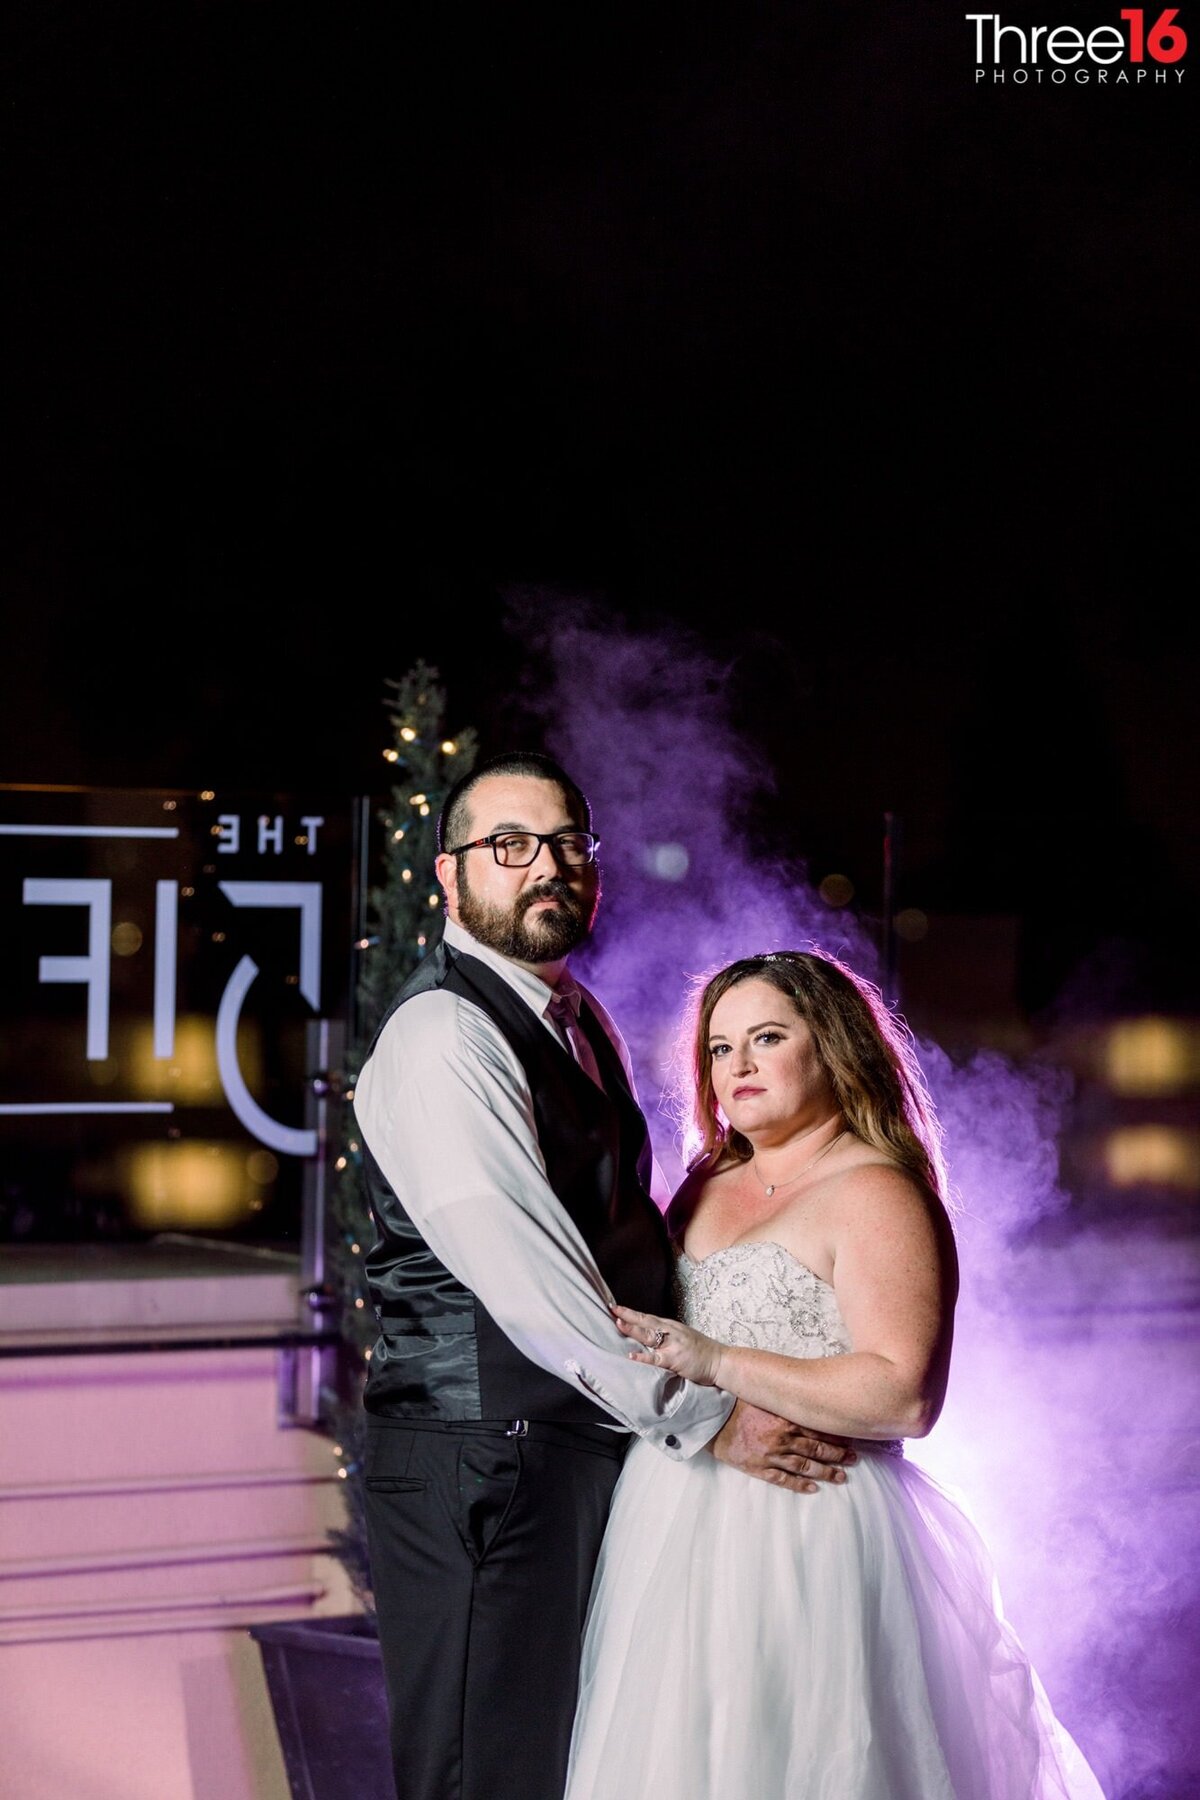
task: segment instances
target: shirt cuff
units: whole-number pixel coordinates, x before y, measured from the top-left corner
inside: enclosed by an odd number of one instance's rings
[[[629,1430],[652,1444],[672,1460],[687,1460],[706,1447],[722,1428],[736,1404],[736,1396],[718,1388],[702,1387],[674,1376],[665,1386],[663,1410],[650,1422],[634,1420],[614,1401],[600,1381],[586,1372],[577,1360],[571,1359],[564,1365],[569,1375]]]

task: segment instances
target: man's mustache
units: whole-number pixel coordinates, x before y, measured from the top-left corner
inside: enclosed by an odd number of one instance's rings
[[[541,901],[553,898],[559,901],[574,914],[579,915],[583,909],[579,898],[566,882],[560,879],[553,878],[521,897],[519,916],[523,917],[531,907]]]

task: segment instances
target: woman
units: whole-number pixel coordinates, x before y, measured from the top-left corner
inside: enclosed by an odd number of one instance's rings
[[[988,1555],[972,1524],[931,1478],[903,1460],[901,1438],[928,1433],[944,1402],[958,1277],[936,1118],[908,1035],[869,985],[823,954],[784,951],[736,962],[710,980],[700,996],[694,1044],[695,1117],[704,1145],[667,1214],[678,1251],[679,1322],[615,1307],[632,1354],[822,1432],[852,1439],[858,1454],[845,1482],[806,1498],[750,1478],[706,1455],[673,1463],[639,1440],[631,1448],[616,1491],[589,1611],[566,1800],[1073,1800],[1103,1800],[1093,1773],[1053,1714],[1037,1677],[999,1608]]]

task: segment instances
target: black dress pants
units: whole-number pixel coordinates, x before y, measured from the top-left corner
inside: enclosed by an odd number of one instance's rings
[[[368,1416],[365,1468],[368,1544],[389,1705],[393,1763],[398,1800],[561,1800],[576,1696],[582,1631],[594,1567],[628,1437],[600,1426],[528,1425],[526,1435],[509,1435],[505,1423],[443,1423]]]

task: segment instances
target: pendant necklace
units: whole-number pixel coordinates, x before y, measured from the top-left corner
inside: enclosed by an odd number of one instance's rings
[[[755,1157],[751,1157],[751,1166],[756,1178],[768,1197],[772,1196],[778,1188],[790,1184],[812,1168],[846,1135],[845,1127],[808,1162],[792,1176],[783,1181],[769,1184],[763,1182],[757,1170]]]

